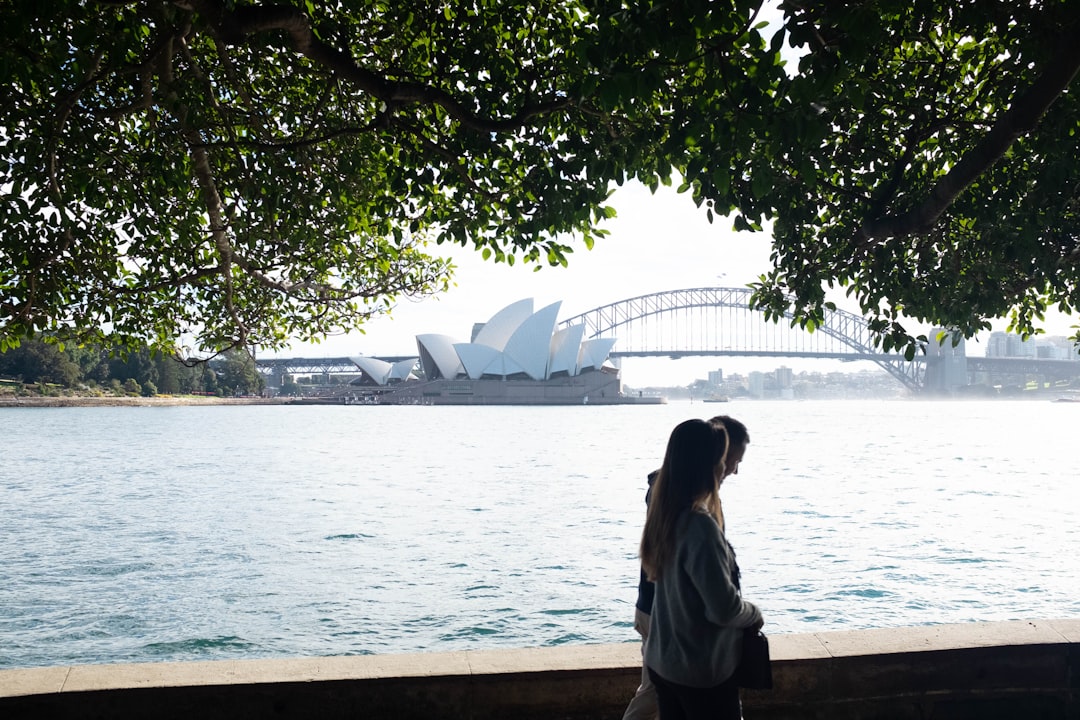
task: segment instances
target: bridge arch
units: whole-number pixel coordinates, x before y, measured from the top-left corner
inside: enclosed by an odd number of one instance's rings
[[[842,310],[826,310],[824,323],[811,333],[797,326],[784,328],[777,322],[775,332],[769,333],[761,311],[750,307],[751,290],[746,288],[703,287],[657,292],[626,299],[598,307],[562,321],[560,327],[583,324],[587,338],[619,336],[620,342],[612,356],[773,356],[867,360],[874,362],[912,391],[920,389],[923,383],[925,363],[908,361],[898,353],[882,353],[875,347],[864,317]],[[667,326],[652,333],[646,328],[652,320],[670,319],[680,314],[686,332],[680,337],[677,322],[656,323],[656,327]],[[791,321],[793,316],[786,312],[784,317]]]

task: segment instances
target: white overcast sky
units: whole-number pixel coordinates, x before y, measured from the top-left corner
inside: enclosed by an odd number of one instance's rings
[[[474,322],[483,322],[502,307],[524,298],[533,298],[537,309],[561,299],[560,320],[618,300],[654,292],[704,286],[744,287],[769,269],[770,238],[767,233],[735,233],[728,218],[718,218],[710,226],[702,209],[696,207],[689,195],[662,186],[655,195],[636,182],[617,189],[611,200],[619,215],[603,225],[612,233],[598,240],[591,252],[578,242],[566,268],[546,267],[535,273],[532,265],[516,264],[512,267],[483,260],[478,252],[452,245],[434,246],[431,252],[452,258],[457,266],[454,285],[448,292],[419,301],[402,300],[390,316],[368,323],[365,332],[332,337],[319,344],[297,344],[275,355],[283,357],[337,357],[359,355],[407,355],[416,353],[415,335],[438,332],[468,342]],[[622,363],[624,383],[633,386],[684,385],[717,368],[727,373],[771,370],[783,365],[799,370],[840,370],[849,372],[877,367],[870,363],[841,364],[837,361],[758,359],[712,357],[675,360],[627,358]],[[1067,334],[1075,319],[1055,318],[1045,328],[1052,334]],[[839,292],[829,297],[846,309],[858,312],[857,306]],[[968,354],[982,354],[984,345],[969,343]]]

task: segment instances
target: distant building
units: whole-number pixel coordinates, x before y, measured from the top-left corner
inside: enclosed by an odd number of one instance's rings
[[[753,397],[762,398],[765,393],[765,373],[755,371],[751,371],[748,376],[747,389],[749,394]]]
[[[580,375],[584,371],[601,369],[615,343],[615,338],[583,339],[584,325],[576,325],[556,332],[557,315],[562,302],[553,303],[534,313],[533,300],[529,298],[509,305],[498,312],[478,329],[474,328],[474,340],[469,343],[456,342],[449,336],[438,334],[425,334],[416,336],[421,365],[428,380],[445,379],[501,379],[514,378],[540,381]]]
[[[615,338],[584,339],[584,325],[579,325],[557,330],[557,315],[562,302],[557,302],[535,311],[530,297],[504,307],[487,321],[473,325],[471,342],[462,343],[445,334],[431,333],[416,336],[418,357],[392,364],[366,357],[349,358],[363,371],[362,384],[371,388],[364,397],[374,402],[393,404],[600,404],[654,400],[622,397],[620,371],[607,358],[616,342]]]
[[[986,351],[986,358],[1031,358],[1061,360],[1080,360],[1080,354],[1076,345],[1071,339],[1060,336],[1032,336],[1025,340],[1018,334],[998,331],[991,334]]]
[[[1008,333],[999,331],[991,333],[986,350],[986,357],[993,358],[1008,357]]]
[[[784,365],[775,370],[774,374],[775,376],[779,397],[783,399],[791,399],[795,396],[793,387],[794,381],[794,375],[792,370]]]
[[[997,331],[992,333],[985,352],[987,357],[1010,358],[1037,357],[1036,343],[1032,337],[1026,340],[1017,334]]]

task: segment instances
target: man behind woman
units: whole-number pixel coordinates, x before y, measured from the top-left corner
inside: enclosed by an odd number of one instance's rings
[[[649,476],[648,512],[641,543],[642,579],[639,589],[636,626],[645,639],[642,684],[623,717],[627,720],[655,716],[657,704],[663,720],[741,718],[738,687],[732,676],[740,654],[743,628],[761,628],[761,614],[753,604],[742,600],[736,558],[724,535],[724,521],[718,490],[725,477],[736,473],[749,440],[745,426],[728,416],[719,416],[709,421],[689,420],[678,425],[670,436],[662,468]]]

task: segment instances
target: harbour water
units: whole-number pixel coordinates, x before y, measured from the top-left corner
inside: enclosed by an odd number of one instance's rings
[[[0,668],[96,663],[345,655],[636,641],[632,621],[646,473],[658,465],[670,427],[683,419],[727,412],[747,423],[752,441],[745,462],[722,489],[730,537],[739,554],[745,595],[762,607],[770,633],[1080,616],[1080,532],[1076,521],[1078,405],[1046,402],[832,401],[589,407],[466,407],[274,406],[0,409]]]

